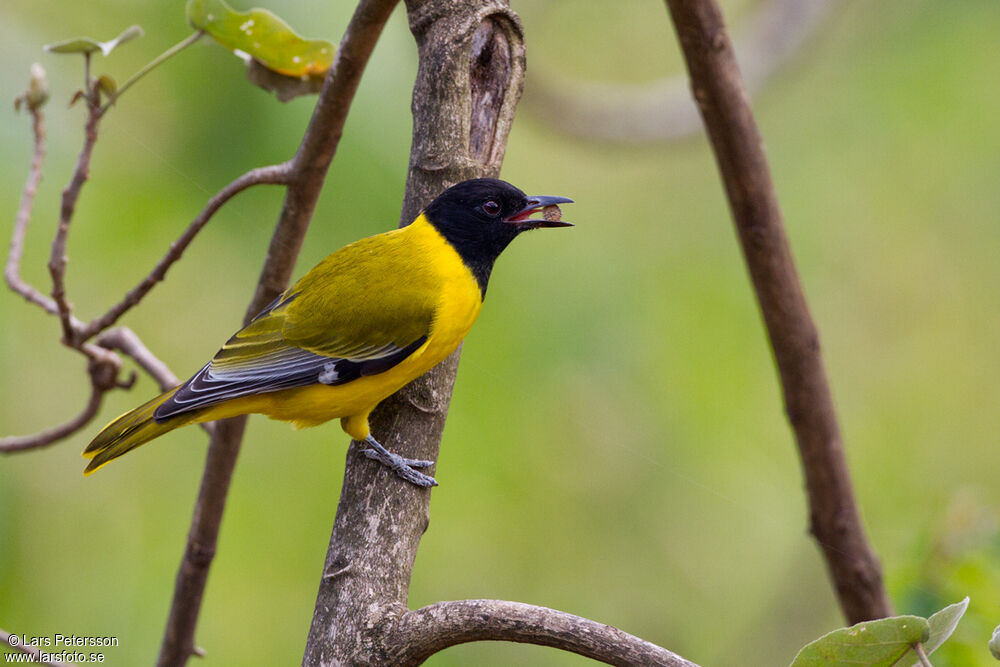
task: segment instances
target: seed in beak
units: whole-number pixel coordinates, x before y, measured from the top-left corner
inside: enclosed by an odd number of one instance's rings
[[[558,205],[549,205],[542,208],[543,216],[546,221],[555,222],[561,221],[561,210]]]

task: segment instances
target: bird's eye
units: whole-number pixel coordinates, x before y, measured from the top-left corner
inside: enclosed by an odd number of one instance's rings
[[[482,206],[484,212],[491,216],[495,215],[499,213],[501,208],[497,202],[491,200],[486,202]]]

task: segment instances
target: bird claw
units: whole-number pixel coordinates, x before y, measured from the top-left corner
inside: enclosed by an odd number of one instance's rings
[[[414,459],[408,459],[388,451],[371,436],[366,439],[371,448],[361,450],[362,454],[371,459],[376,460],[392,470],[398,476],[404,480],[420,487],[427,488],[439,485],[432,476],[420,472],[414,468],[425,468],[433,465],[435,461]]]

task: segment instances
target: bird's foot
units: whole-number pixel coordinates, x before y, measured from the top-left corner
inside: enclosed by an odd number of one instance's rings
[[[433,477],[420,472],[415,468],[425,468],[433,465],[434,461],[426,460],[408,459],[388,451],[370,435],[365,439],[370,448],[361,450],[364,455],[381,463],[389,468],[404,480],[421,487],[431,487],[439,485]]]

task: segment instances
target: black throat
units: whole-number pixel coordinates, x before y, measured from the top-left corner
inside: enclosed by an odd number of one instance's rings
[[[466,210],[458,206],[450,207],[446,201],[440,204],[436,201],[424,211],[425,216],[457,252],[476,279],[481,291],[481,298],[485,298],[489,279],[496,259],[518,233],[517,227],[503,222],[489,223],[470,216]]]

